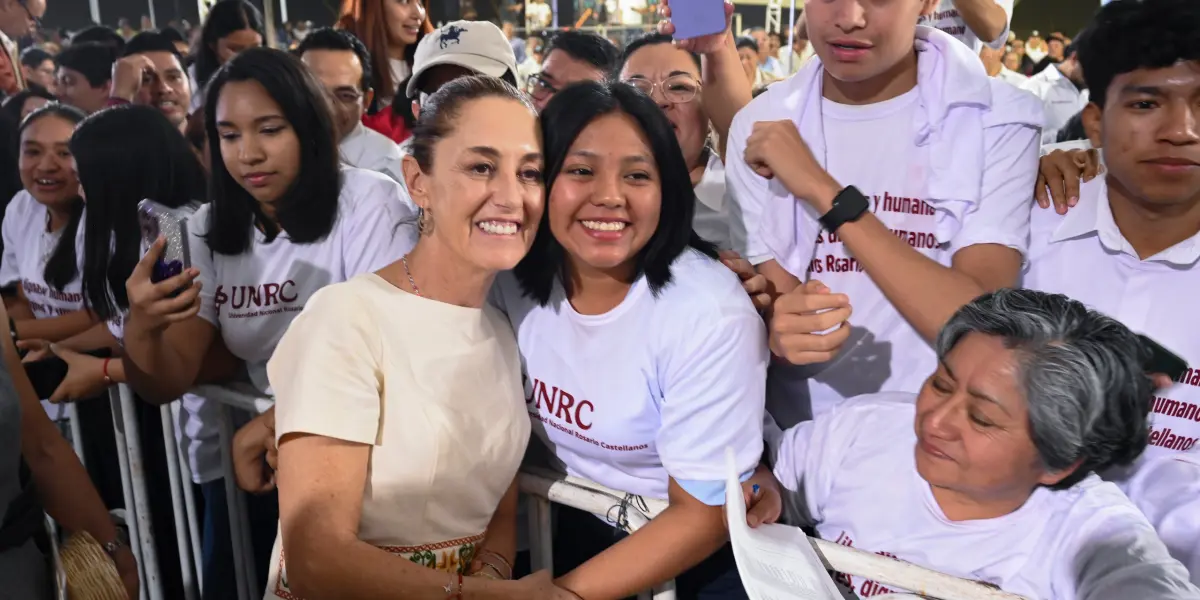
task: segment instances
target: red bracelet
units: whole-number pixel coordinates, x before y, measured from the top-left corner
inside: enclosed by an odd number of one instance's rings
[[[463,575],[461,571],[458,574],[457,600],[463,600]]]
[[[106,384],[111,385],[113,382],[109,374],[109,364],[112,359],[110,358],[105,358],[103,362],[102,371],[103,376]]]

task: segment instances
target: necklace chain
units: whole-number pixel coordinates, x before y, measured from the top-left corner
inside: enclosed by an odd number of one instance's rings
[[[411,273],[409,265],[407,261],[407,255],[401,257],[402,264],[409,283],[415,295],[419,297],[423,297]]]

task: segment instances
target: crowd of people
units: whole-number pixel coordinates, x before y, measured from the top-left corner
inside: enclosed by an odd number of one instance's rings
[[[677,40],[666,1],[654,30],[622,43],[577,29],[519,38],[511,25],[464,19],[434,27],[419,0],[346,0],[334,28],[291,27],[286,51],[267,47],[263,17],[247,0],[219,0],[196,31],[97,27],[15,51],[47,11],[45,0],[0,0],[0,38],[15,68],[0,71],[0,193],[5,199],[0,277],[9,332],[0,373],[0,577],[6,598],[44,600],[51,587],[39,530],[45,513],[68,532],[88,532],[112,559],[130,598],[139,597],[139,566],[108,511],[125,506],[107,389],[123,383],[136,393],[162,586],[168,598],[182,595],[158,407],[179,401],[178,440],[202,508],[202,597],[237,598],[222,454],[232,455],[236,485],[249,494],[250,570],[270,600],[403,598],[620,600],[673,580],[680,599],[747,598],[724,523],[727,452],[741,475],[752,526],[779,520],[825,539],[1038,599],[1200,599],[1200,321],[1189,303],[1200,282],[1200,4],[1192,0],[1113,0],[1078,35],[1018,40],[1010,31],[1012,0],[831,0],[809,3],[790,36],[759,29],[723,33]],[[552,572],[534,572],[519,523],[518,469],[539,464],[639,497],[667,501],[667,508],[632,535],[613,517],[556,506]],[[275,400],[263,415],[242,415],[230,448],[222,448],[217,404],[197,386],[234,382]],[[861,598],[900,591],[856,574],[833,573],[842,589]],[[176,224],[166,235],[147,234],[146,215]]]

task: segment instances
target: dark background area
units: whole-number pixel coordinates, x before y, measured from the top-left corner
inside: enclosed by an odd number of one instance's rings
[[[1024,0],[1016,7],[1012,29],[1024,38],[1034,29],[1040,30],[1043,35],[1053,31],[1060,31],[1072,37],[1086,22],[1099,5],[1098,0]],[[91,20],[88,0],[47,0],[48,8],[44,22],[49,27],[63,27],[74,30],[89,25]],[[289,0],[289,20],[309,20],[318,26],[332,24],[337,11],[339,0]],[[136,28],[142,15],[149,14],[147,0],[99,0],[102,21],[108,26],[115,26],[118,18],[128,18]],[[182,18],[196,24],[197,0],[152,0],[159,26],[165,26],[168,21]],[[451,20],[461,15],[460,0],[430,0],[430,10],[435,22]],[[760,25],[765,21],[765,7],[745,5],[737,9],[743,16],[743,26],[748,27]],[[496,13],[494,6],[500,4],[500,0],[473,0],[482,19]],[[569,17],[563,9],[567,6],[560,6],[560,22],[566,22]],[[261,0],[251,0],[261,9]],[[560,5],[567,5],[570,0],[560,0]]]

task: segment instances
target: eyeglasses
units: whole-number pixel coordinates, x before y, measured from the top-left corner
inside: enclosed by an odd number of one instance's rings
[[[542,77],[538,75],[530,78],[527,84],[527,91],[533,98],[539,101],[543,101],[556,94],[559,90]]]
[[[653,97],[657,88],[667,101],[674,104],[686,104],[695,99],[701,89],[701,84],[691,75],[679,74],[667,78],[659,82],[654,82],[642,77],[634,77],[626,80],[625,82],[640,90],[648,96]]]

